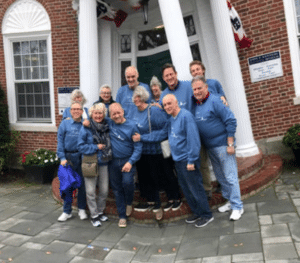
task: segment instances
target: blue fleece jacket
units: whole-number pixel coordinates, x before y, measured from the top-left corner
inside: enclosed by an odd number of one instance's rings
[[[176,88],[172,90],[167,87],[162,93],[160,99],[160,103],[162,106],[162,101],[165,95],[166,96],[168,94],[174,94],[178,101],[178,104],[180,108],[186,109],[192,112],[192,106],[193,108],[192,100],[193,92],[190,81],[179,81],[179,82]]]
[[[80,130],[78,140],[78,144],[77,144],[79,152],[83,155],[92,155],[96,153],[97,153],[98,160],[98,164],[101,165],[107,165],[108,162],[104,162],[101,160],[102,156],[102,151],[98,149],[97,143],[96,145],[94,142],[93,137],[93,133],[91,129],[92,128],[82,126]]]
[[[223,96],[225,97],[225,94],[221,85],[219,81],[214,79],[207,79],[206,82],[208,86],[208,91],[212,94],[220,96],[220,97]]]
[[[189,165],[194,163],[199,157],[201,147],[198,129],[193,115],[189,111],[185,109],[181,109],[179,113],[175,118],[171,116],[166,124],[162,130],[158,131],[154,131],[150,134],[141,135],[141,141],[145,142],[158,141],[162,141],[168,137],[169,142],[172,156],[174,161],[187,161]]]
[[[219,97],[212,94],[210,94],[208,98],[205,102],[199,105],[195,103],[195,117],[199,132],[200,133],[201,141],[208,149],[221,146],[227,146],[227,137],[234,137],[236,130],[237,122],[232,112],[229,107],[225,106],[222,102]]]
[[[127,119],[132,119],[132,114],[136,107],[132,100],[134,89],[130,89],[128,85],[123,85],[125,86],[120,87],[117,93],[116,100],[116,102],[120,103],[121,105],[124,110],[124,117]],[[148,91],[150,96],[147,102],[148,103],[150,103],[152,94],[150,88],[147,84],[139,82],[139,86],[143,86]]]
[[[73,152],[78,151],[77,147],[77,143],[79,134],[79,132],[82,126],[82,122],[76,122],[71,118],[67,118],[62,121],[59,127],[57,135],[57,154],[58,158],[62,161],[67,159],[66,158],[65,152]]]
[[[131,120],[127,120],[121,124],[117,124],[110,119],[106,118],[109,123],[111,143],[112,149],[113,158],[118,158],[122,159],[129,158],[128,162],[133,165],[135,163],[140,159],[142,151],[142,142],[133,142],[132,137],[135,133],[140,133],[135,123]]]
[[[167,115],[164,110],[160,109],[159,107],[153,106],[149,107],[149,105],[145,110],[141,111],[136,107],[135,111],[133,113],[133,121],[135,121],[139,129],[141,135],[142,134],[146,134],[150,132],[149,127],[148,112],[150,113],[151,131],[161,130],[163,128],[167,121]],[[142,154],[161,154],[162,152],[160,144],[160,142],[147,142],[143,143],[143,149]]]

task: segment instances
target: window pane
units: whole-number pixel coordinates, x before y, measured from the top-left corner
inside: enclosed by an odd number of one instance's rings
[[[42,105],[43,104],[42,101],[42,95],[40,94],[36,94],[35,97],[35,105]]]
[[[17,67],[21,67],[21,56],[14,56],[14,66]]]
[[[49,93],[49,83],[47,82],[42,82],[41,84],[43,91],[43,93]]]
[[[34,93],[41,93],[42,92],[42,88],[40,84],[41,83],[35,83],[33,84],[34,88]]]
[[[20,95],[20,93],[24,94],[25,93],[25,89],[24,84],[23,84],[19,83],[21,84],[16,84],[17,89],[17,93],[19,93]]]
[[[21,50],[20,43],[13,43],[13,51],[14,55],[20,55],[21,54]]]
[[[22,78],[22,69],[20,68],[16,68],[15,71],[15,79],[17,80],[21,80]]]
[[[25,98],[24,94],[22,94],[18,96],[18,103],[20,106],[24,106],[25,104]]]
[[[127,83],[125,77],[125,69],[129,66],[131,65],[131,61],[121,61],[121,85],[126,85]]]
[[[31,79],[31,73],[30,68],[23,68],[23,79]]]
[[[29,93],[33,93],[33,88],[32,84],[28,83],[29,84],[25,85],[25,89],[27,94]]]
[[[24,107],[19,107],[19,117],[22,118],[26,118],[26,108]]]
[[[40,40],[39,43],[39,52],[42,53],[46,53],[47,51],[47,49],[46,40]]]
[[[130,53],[131,51],[131,35],[121,35],[121,53]]]
[[[138,33],[138,50],[145,50],[152,49],[159,46],[163,45],[167,43],[167,40],[165,31],[164,27],[159,27],[161,28],[155,28],[151,30],[143,31],[142,31]]]
[[[32,55],[31,58],[31,65],[34,66],[39,66],[39,59],[38,55]]]
[[[41,67],[40,70],[41,75],[40,78],[43,79],[48,79],[48,67]]]
[[[44,107],[44,118],[50,118],[51,116],[50,111],[50,107]]]
[[[189,36],[191,36],[196,34],[196,31],[192,15],[185,17],[184,20],[185,25],[188,37]]]
[[[46,65],[46,67],[48,63],[47,60],[47,55],[45,54],[41,54],[39,55],[40,63],[41,66]]]
[[[21,54],[25,55],[26,54],[30,54],[30,45],[28,41],[24,42],[22,42],[21,45]]]
[[[201,56],[199,48],[199,46],[196,42],[196,44],[190,46],[193,58],[193,60],[197,60],[201,61]]]
[[[34,105],[34,96],[31,94],[27,95],[26,96],[26,104],[29,105]]]
[[[50,105],[50,98],[49,94],[45,94],[47,95],[43,95],[43,104],[46,105]]]
[[[38,41],[31,41],[30,44],[30,50],[32,54],[34,54],[38,53]]]
[[[32,70],[32,79],[39,79],[39,68],[37,67],[33,67],[31,68]]]
[[[27,107],[27,114],[28,116],[26,117],[30,118],[34,118],[34,114],[35,116],[34,111],[34,107]]]
[[[37,107],[35,108],[36,112],[36,118],[43,118],[43,107]]]
[[[23,56],[22,57],[22,65],[23,67],[30,66],[30,56],[29,55],[25,55]]]

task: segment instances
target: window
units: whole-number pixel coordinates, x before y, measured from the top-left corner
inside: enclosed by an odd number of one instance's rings
[[[122,35],[121,38],[121,53],[130,53],[131,51],[131,35],[129,35],[125,34],[127,35]]]
[[[48,75],[47,43],[46,40],[40,40],[36,41],[32,41],[14,42],[13,45],[14,69],[15,77],[15,90],[17,105],[17,116],[18,121],[38,121],[45,122],[51,120],[50,103],[50,95]]]
[[[49,17],[43,6],[35,0],[20,0],[14,2],[7,10],[4,17],[2,25],[2,31],[4,44],[5,64],[7,83],[7,91],[9,111],[9,117],[12,127],[19,130],[38,131],[56,131],[54,108],[54,97],[51,46],[51,26]]]

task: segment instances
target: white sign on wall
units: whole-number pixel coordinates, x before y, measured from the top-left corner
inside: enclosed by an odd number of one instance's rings
[[[58,101],[59,111],[59,115],[62,115],[64,111],[65,108],[70,107],[71,103],[71,94],[73,90],[78,89],[78,87],[66,87],[62,88],[58,88]]]
[[[270,53],[250,58],[248,60],[249,67],[250,71],[251,81],[252,83],[260,81],[274,78],[283,76],[283,71],[282,67],[281,56],[279,51],[278,51]]]

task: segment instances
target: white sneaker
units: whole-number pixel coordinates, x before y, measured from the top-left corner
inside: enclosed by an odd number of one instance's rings
[[[59,216],[58,221],[63,222],[67,220],[72,217],[72,214],[68,214],[64,212]]]
[[[243,208],[239,210],[232,210],[232,211],[231,215],[229,219],[234,221],[239,220],[244,212],[244,209]]]
[[[79,209],[78,214],[80,218],[80,220],[84,220],[88,218],[87,214],[86,213],[85,209]]]
[[[231,210],[231,206],[230,202],[227,202],[226,204],[218,208],[218,211],[222,213],[226,212]]]

